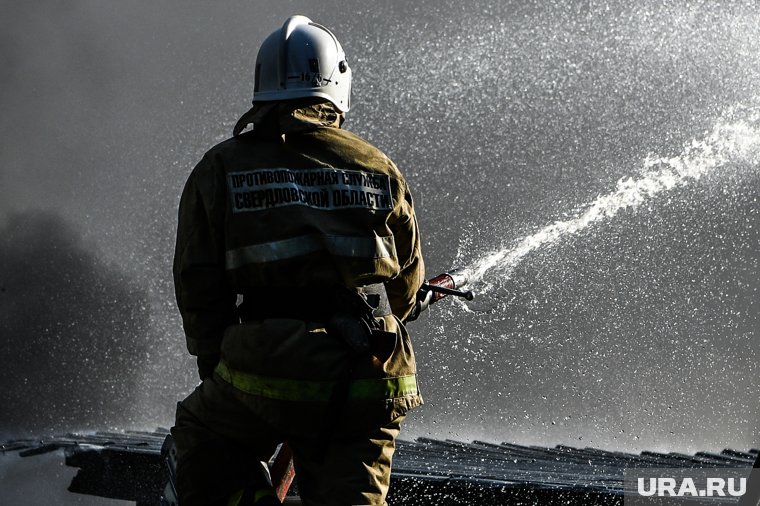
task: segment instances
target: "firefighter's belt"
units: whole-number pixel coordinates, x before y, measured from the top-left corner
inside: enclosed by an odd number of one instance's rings
[[[313,322],[326,322],[337,313],[353,312],[347,306],[346,292],[358,293],[364,299],[371,309],[373,317],[382,317],[392,313],[384,284],[378,283],[355,288],[336,287],[332,288],[275,288],[253,293],[247,293],[243,295],[243,302],[238,308],[242,322],[268,319],[285,318]]]

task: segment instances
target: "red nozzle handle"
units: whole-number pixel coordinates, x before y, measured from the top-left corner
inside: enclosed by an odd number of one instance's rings
[[[457,269],[450,272],[441,274],[429,280],[427,283],[432,289],[433,293],[431,303],[435,303],[448,295],[454,295],[461,296],[471,301],[473,297],[472,292],[462,292],[458,290],[467,284],[468,278],[465,273]],[[436,287],[443,290],[435,290]]]

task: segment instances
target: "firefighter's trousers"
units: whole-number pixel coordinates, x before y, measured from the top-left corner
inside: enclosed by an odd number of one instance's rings
[[[180,506],[226,506],[235,493],[244,488],[251,492],[247,497],[266,496],[271,487],[260,463],[270,459],[279,443],[287,440],[293,451],[297,485],[303,504],[307,506],[383,505],[389,487],[391,463],[402,415],[388,425],[363,434],[343,434],[330,430],[329,420],[313,420],[314,432],[310,437],[293,437],[267,424],[234,396],[229,385],[215,375],[207,379],[184,400],[178,403],[175,426],[171,429],[178,453],[177,482]]]

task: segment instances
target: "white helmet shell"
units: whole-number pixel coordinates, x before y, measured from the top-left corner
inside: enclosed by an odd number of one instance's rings
[[[350,110],[351,70],[346,61],[345,53],[333,33],[323,26],[313,22],[308,17],[297,15],[288,18],[280,30],[275,31],[266,38],[259,49],[256,62],[253,102],[284,100],[307,97],[320,97],[330,101],[342,112]]]

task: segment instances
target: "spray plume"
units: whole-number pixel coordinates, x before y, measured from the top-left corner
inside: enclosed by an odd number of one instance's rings
[[[643,163],[641,176],[637,178],[619,179],[615,190],[607,194],[598,196],[595,200],[575,213],[574,218],[554,222],[535,233],[518,240],[516,246],[504,248],[481,257],[465,269],[471,283],[481,281],[490,271],[495,270],[506,276],[532,251],[555,244],[563,238],[577,233],[607,218],[612,218],[622,210],[630,208],[634,209],[669,190],[696,180],[732,161],[757,161],[760,144],[760,106],[757,98],[751,106],[740,104],[729,109],[722,115],[713,128],[702,140],[694,140],[675,157],[663,157],[647,156]]]

